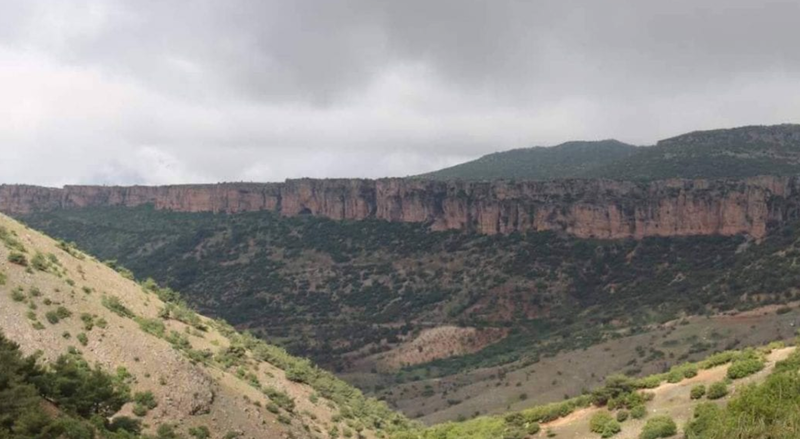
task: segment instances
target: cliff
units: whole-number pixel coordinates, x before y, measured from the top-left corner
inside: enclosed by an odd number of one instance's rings
[[[0,185],[0,211],[14,215],[46,210],[101,206],[135,206],[151,204],[158,209],[192,212],[233,212],[268,210],[287,216],[316,215],[338,220],[357,220],[371,218],[391,221],[428,223],[433,230],[463,229],[487,234],[550,230],[564,232],[580,237],[610,239],[655,236],[748,234],[756,238],[764,238],[770,225],[798,217],[800,194],[800,178],[764,176],[738,180],[671,179],[644,183],[606,180],[455,182],[396,179],[364,180],[360,179],[288,180],[283,183],[224,183],[207,185],[147,186],[114,187],[110,186],[68,186],[58,188],[18,185]]]

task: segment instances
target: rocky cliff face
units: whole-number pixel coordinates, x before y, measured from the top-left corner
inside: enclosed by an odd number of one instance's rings
[[[287,216],[314,215],[340,220],[380,219],[389,221],[428,223],[433,230],[463,229],[488,234],[551,230],[568,233],[579,237],[610,239],[660,236],[749,234],[757,239],[765,236],[770,225],[798,217],[800,202],[800,177],[764,177],[739,180],[665,180],[645,183],[605,180],[568,180],[545,182],[453,182],[395,179],[368,180],[354,179],[315,180],[311,179],[288,180],[284,183],[231,183],[150,187],[70,186],[55,188],[15,185],[0,185],[0,211],[12,214],[23,214],[36,211],[94,206],[136,206],[152,203],[157,209],[192,212],[234,212],[268,210]]]

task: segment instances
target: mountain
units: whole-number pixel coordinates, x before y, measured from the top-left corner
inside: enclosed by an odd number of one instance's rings
[[[550,147],[537,147],[517,149],[489,154],[472,161],[418,176],[416,178],[442,180],[487,180],[508,179],[531,180],[549,180],[571,178],[584,178],[588,173],[617,161],[622,160],[636,154],[640,148],[611,139],[600,141],[573,141]]]
[[[366,438],[384,437],[387,433],[410,427],[406,419],[309,363],[248,335],[239,333],[224,322],[201,316],[188,309],[173,290],[158,287],[153,281],[137,284],[126,270],[118,272],[63,242],[58,243],[0,214],[0,358],[0,437],[18,438],[39,437],[90,438],[92,425],[114,438],[138,437],[140,430],[155,432],[160,439],[183,437],[188,433],[195,437],[258,438],[315,438],[327,433],[349,437],[357,431]],[[38,367],[21,356],[33,355]],[[113,417],[127,417],[111,423],[103,419]],[[18,416],[5,417],[11,410],[18,411]]]
[[[595,142],[570,142],[550,148],[538,147],[513,150],[486,155],[476,160],[419,176],[423,178],[442,180],[481,180],[514,179],[539,180],[602,178],[607,179],[645,181],[676,178],[689,179],[747,178],[762,175],[797,175],[800,171],[800,125],[786,124],[771,126],[754,126],[693,132],[657,142],[656,146],[636,147],[612,140]]]
[[[800,125],[787,124],[772,126],[752,126],[729,129],[694,132],[660,141],[653,147],[641,149],[639,153],[587,173],[587,178],[613,178],[631,180],[646,180],[672,178],[742,178],[760,175],[800,175]]]

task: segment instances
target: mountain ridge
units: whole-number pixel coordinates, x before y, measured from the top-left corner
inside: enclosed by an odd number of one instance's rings
[[[584,238],[615,239],[653,236],[720,235],[748,234],[758,239],[764,237],[770,224],[784,223],[799,214],[795,207],[800,200],[800,177],[763,176],[739,180],[674,179],[650,182],[633,182],[598,179],[588,180],[471,182],[391,179],[375,180],[290,180],[285,183],[238,183],[207,185],[110,187],[96,186],[68,186],[63,189],[6,185],[0,186],[0,211],[14,215],[53,210],[103,206],[135,207],[150,204],[159,210],[224,213],[271,211],[286,217],[317,216],[338,220],[361,220],[374,219],[394,222],[426,224],[432,230],[461,230],[491,235],[531,231],[554,231]]]
[[[777,125],[755,125],[724,129],[701,130],[675,136],[658,141],[655,145],[635,147],[615,140],[576,142],[585,146],[582,150],[569,150],[570,142],[551,147],[537,147],[517,149],[485,155],[475,160],[421,175],[416,177],[443,180],[459,179],[480,181],[501,178],[513,178],[533,180],[545,180],[571,178],[602,178],[622,180],[647,181],[675,178],[745,178],[760,175],[795,175],[800,173],[800,124],[781,124]]]

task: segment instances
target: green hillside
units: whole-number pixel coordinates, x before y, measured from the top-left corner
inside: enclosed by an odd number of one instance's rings
[[[459,406],[461,399],[438,399],[438,378],[455,377],[487,367],[504,374],[563,353],[650,331],[656,325],[690,316],[701,316],[787,303],[796,299],[800,272],[800,230],[796,223],[772,232],[761,244],[750,243],[743,237],[709,236],[610,241],[584,240],[548,233],[537,233],[490,236],[454,232],[431,232],[422,225],[376,221],[340,222],[314,217],[284,218],[266,211],[226,215],[172,212],[143,208],[95,208],[42,212],[22,218],[30,225],[125,266],[142,278],[151,277],[184,293],[189,302],[203,312],[220,317],[337,372],[366,391],[421,416]],[[686,334],[679,348],[628,351],[619,354],[622,369],[634,375],[732,346],[740,346],[748,336],[751,343],[775,339],[777,329],[752,331],[746,335],[725,325]],[[471,351],[455,355],[448,349],[419,361],[403,360],[404,368],[382,365],[379,356],[401,351],[429,327],[473,328],[495,336]],[[454,378],[447,388],[451,393],[471,383]],[[407,381],[429,380],[430,391],[422,385],[405,390]],[[793,312],[770,320],[787,326]],[[432,399],[424,408],[412,402],[421,395]],[[474,379],[492,381],[488,375]],[[428,350],[427,344],[413,349]]]
[[[761,175],[792,175],[800,173],[800,125],[755,126],[695,132],[660,141],[654,146],[638,148],[615,141],[587,142],[571,142],[550,148],[535,148],[519,149],[491,154],[470,162],[419,176],[420,178],[479,180],[504,179],[523,179],[540,180],[574,178],[601,178],[625,180],[651,180],[673,178],[740,178]]]
[[[473,161],[418,176],[418,178],[445,180],[457,179],[470,180],[518,179],[545,180],[567,178],[582,178],[589,172],[631,156],[637,152],[640,148],[614,140],[605,140],[601,141],[577,141],[564,143],[553,147],[537,147],[518,149],[490,154]]]

